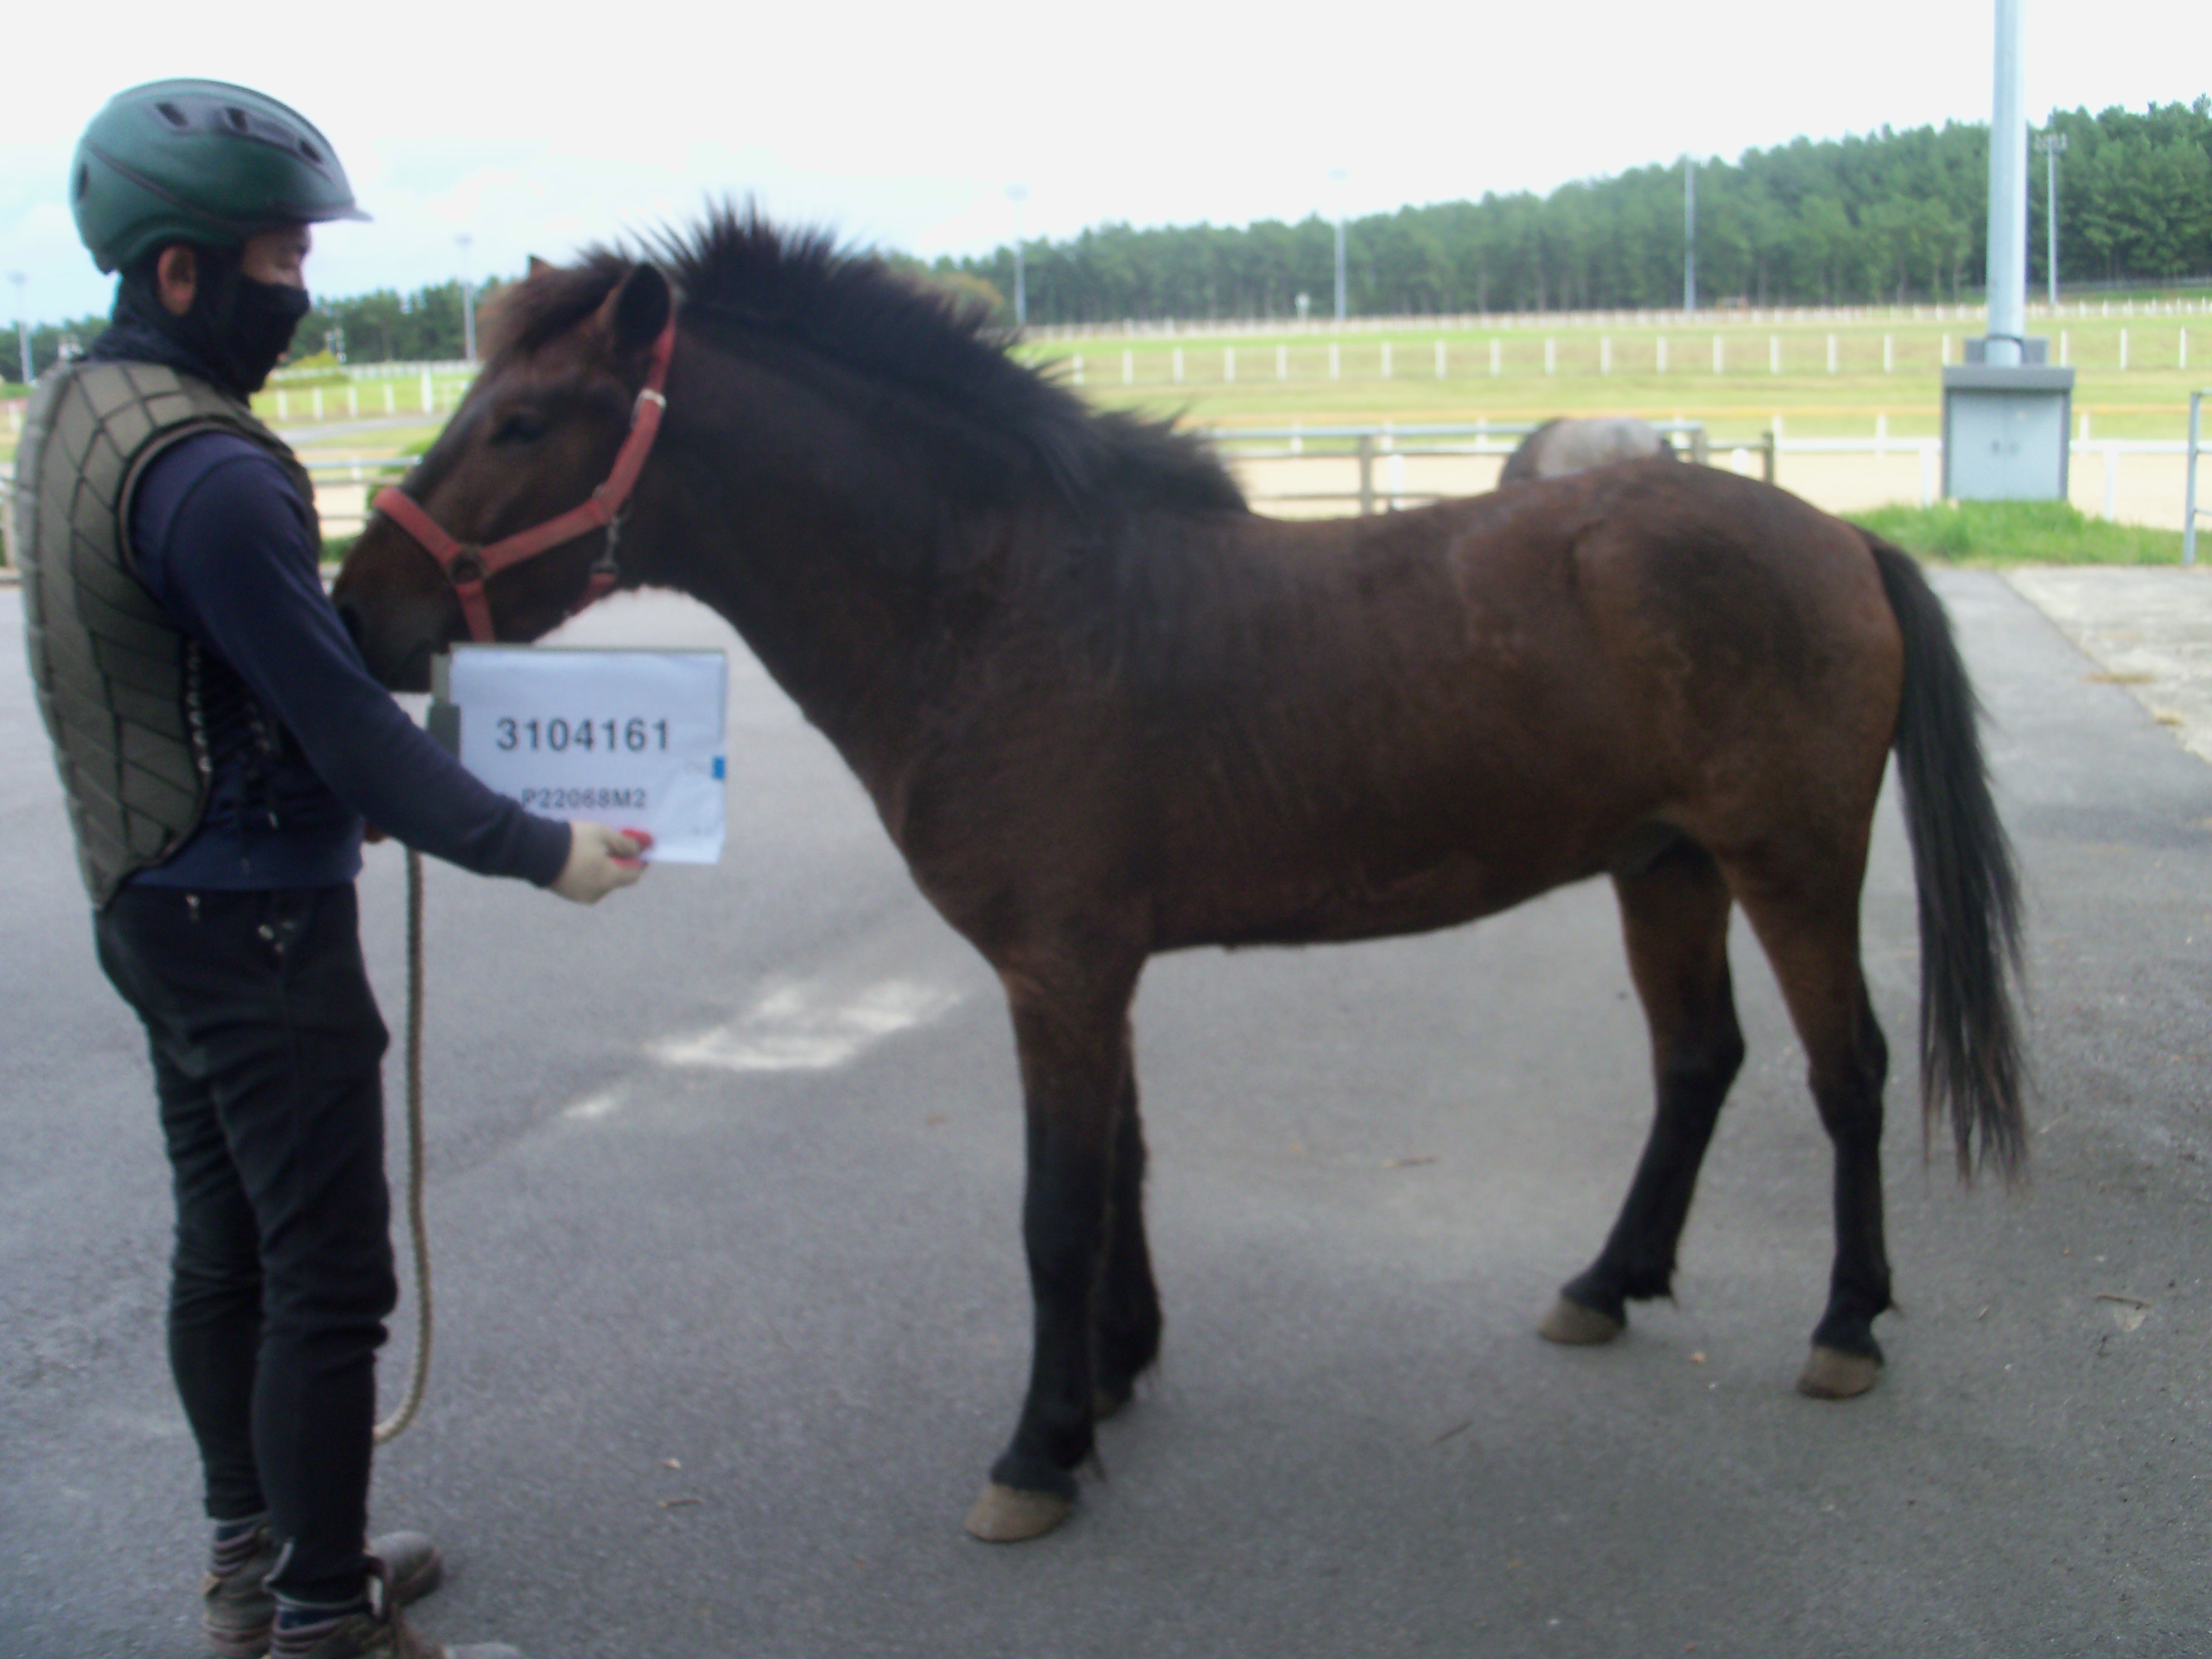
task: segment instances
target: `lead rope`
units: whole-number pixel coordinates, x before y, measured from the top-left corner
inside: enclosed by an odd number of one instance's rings
[[[424,1124],[422,1071],[422,1034],[424,1000],[423,911],[424,884],[422,855],[411,847],[406,850],[408,992],[404,1052],[409,1161],[406,1202],[416,1297],[416,1340],[406,1392],[396,1412],[374,1426],[374,1443],[381,1446],[398,1437],[416,1419],[425,1395],[433,1340],[433,1306],[430,1263],[424,1215]]]

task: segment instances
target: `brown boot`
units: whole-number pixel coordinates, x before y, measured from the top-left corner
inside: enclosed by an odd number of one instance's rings
[[[518,1650],[501,1644],[448,1647],[417,1635],[404,1623],[392,1590],[392,1575],[383,1561],[372,1556],[368,1610],[347,1614],[310,1630],[274,1632],[268,1659],[523,1659]]]
[[[209,1572],[203,1582],[203,1631],[211,1653],[223,1659],[258,1659],[269,1650],[276,1603],[264,1582],[276,1562],[279,1545],[265,1526],[256,1534],[256,1547],[250,1559],[228,1573]],[[435,1589],[442,1578],[442,1557],[430,1539],[417,1532],[398,1532],[370,1540],[368,1553],[389,1567],[392,1594],[397,1603],[408,1604]]]

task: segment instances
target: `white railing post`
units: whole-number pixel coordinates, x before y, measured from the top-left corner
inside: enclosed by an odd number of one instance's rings
[[[2182,562],[2185,566],[2195,565],[2197,528],[2199,515],[2197,488],[2198,462],[2201,447],[2201,417],[2203,393],[2201,390],[2191,392],[2189,420],[2185,478],[2185,509]]]

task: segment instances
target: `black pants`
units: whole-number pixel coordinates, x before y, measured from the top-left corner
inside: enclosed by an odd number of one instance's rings
[[[355,890],[349,886],[249,894],[126,887],[96,919],[100,963],[147,1028],[178,1208],[168,1337],[173,1375],[203,1458],[209,1516],[222,1521],[267,1512],[285,1553],[270,1584],[295,1601],[338,1601],[362,1593],[376,1355],[396,1299],[384,1166],[380,1063],[388,1039],[362,967]]]

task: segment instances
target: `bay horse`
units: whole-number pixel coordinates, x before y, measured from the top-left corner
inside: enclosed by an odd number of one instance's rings
[[[1741,905],[1779,980],[1833,1156],[1834,1269],[1799,1387],[1832,1399],[1866,1390],[1882,1358],[1873,1322],[1891,1304],[1879,1157],[1887,1056],[1860,967],[1860,896],[1877,794],[1895,749],[1919,891],[1923,1121],[1948,1112],[1961,1173],[2022,1160],[2016,879],[1979,752],[1976,703],[1942,608],[1907,554],[1779,490],[1702,466],[1633,463],[1376,518],[1290,523],[1256,514],[1204,442],[1169,425],[1091,409],[1056,380],[1015,361],[986,319],[864,257],[726,206],[638,257],[598,250],[573,268],[534,267],[490,319],[486,367],[403,489],[452,538],[477,547],[576,507],[623,448],[632,409],[665,395],[658,441],[620,520],[498,573],[470,600],[502,640],[538,638],[605,583],[680,589],[722,614],[860,779],[924,896],[997,971],[1011,1009],[1026,1118],[1024,1244],[1034,1296],[1034,1361],[1017,1425],[966,1524],[987,1540],[1035,1537],[1067,1514],[1097,1419],[1123,1405],[1158,1352],[1164,1327],[1143,1221],[1145,1161],[1129,1008],[1147,957],[1184,948],[1363,940],[1462,924],[1571,881],[1610,878],[1650,1037],[1656,1116],[1623,1206],[1595,1261],[1568,1282],[1540,1328],[1555,1341],[1601,1343],[1624,1329],[1629,1302],[1667,1295],[1700,1162],[1743,1053],[1726,954],[1731,907]],[[383,514],[351,550],[334,593],[370,668],[392,686],[421,688],[433,654],[466,633],[456,589],[424,542]]]

